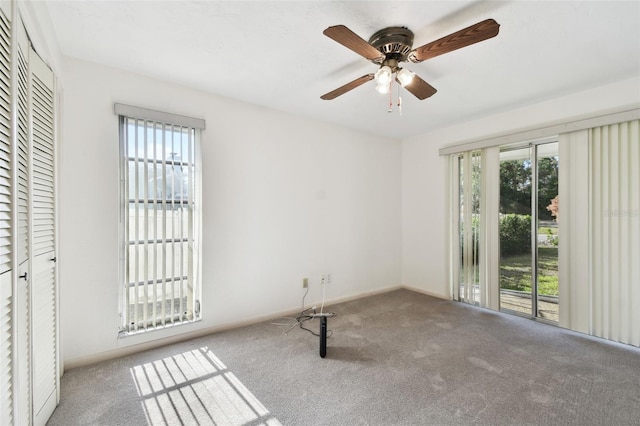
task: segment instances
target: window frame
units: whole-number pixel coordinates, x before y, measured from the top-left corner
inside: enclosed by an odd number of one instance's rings
[[[120,335],[130,335],[195,322],[201,320],[201,188],[200,155],[201,132],[205,127],[204,120],[115,103],[114,110],[118,116],[120,161],[120,187],[119,248],[120,252],[119,295]],[[162,153],[162,160],[158,160],[157,152],[138,152],[132,158],[128,142],[128,126],[134,126],[133,134],[137,143],[150,144],[160,144],[166,150],[165,134],[188,134],[189,158],[177,161],[167,161]],[[131,199],[129,170],[132,159],[138,168],[158,167],[162,169],[162,189],[158,197],[157,181],[141,180],[139,173],[133,185],[137,188],[141,185],[148,186],[141,198],[135,190],[136,195]],[[185,166],[191,168],[188,180],[188,196],[186,200],[183,191],[177,200],[175,190],[169,195],[167,173],[171,174],[170,181],[175,181],[174,171],[176,166],[182,170]],[[166,265],[176,265],[176,244],[180,245],[180,264],[187,258],[185,267],[180,272],[178,291],[179,309],[176,313],[174,303],[176,295],[174,284],[169,284],[173,291],[165,291],[167,283],[173,283],[176,278],[174,273],[168,275]],[[142,263],[144,281],[140,281],[140,273],[130,279],[130,251],[132,245],[143,253],[134,256],[138,264]],[[144,226],[138,225],[133,241],[130,232],[130,204],[136,204],[136,215],[144,214]],[[177,215],[181,230],[179,239],[174,238],[173,231],[167,227],[167,218]],[[149,250],[156,252],[162,249],[161,263],[153,262],[153,271],[149,273]],[[131,310],[132,302],[130,295],[132,290],[141,314]],[[171,247],[172,261],[166,263],[167,247]],[[150,240],[148,230],[151,225],[157,234]],[[144,227],[144,238],[141,243],[139,231]],[[141,143],[137,138],[140,131],[144,137]],[[161,140],[156,140],[156,131],[160,134]],[[187,235],[183,235],[185,219]],[[178,139],[182,151],[183,139]],[[147,140],[148,132],[153,135]],[[146,212],[154,212],[153,217]],[[160,274],[157,268],[162,265]],[[145,279],[151,275],[153,280]],[[161,214],[157,214],[159,206]],[[181,176],[180,181],[185,182]]]

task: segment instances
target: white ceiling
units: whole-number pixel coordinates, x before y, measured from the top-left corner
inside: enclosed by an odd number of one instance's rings
[[[124,69],[258,105],[395,138],[402,138],[533,103],[640,75],[640,1],[288,1],[77,1],[49,0],[47,4],[61,50],[65,55]],[[402,112],[387,113],[389,98],[374,91],[373,81],[330,101],[321,100],[320,96],[358,77],[376,70],[376,66],[321,33],[328,26],[343,24],[366,40],[376,31],[387,26],[406,26],[415,33],[414,48],[488,18],[494,18],[501,26],[499,36],[421,63],[406,65],[439,91],[432,97],[421,102],[407,92],[401,93],[403,104]]]

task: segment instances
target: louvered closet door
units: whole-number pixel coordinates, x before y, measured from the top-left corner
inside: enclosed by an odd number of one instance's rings
[[[15,146],[14,165],[16,169],[14,187],[14,207],[17,211],[17,223],[15,227],[15,246],[17,262],[18,276],[14,305],[16,322],[14,330],[15,360],[17,360],[14,373],[14,424],[30,424],[32,419],[31,414],[31,324],[30,320],[31,316],[29,261],[30,251],[28,234],[29,230],[29,127],[29,82],[28,63],[30,46],[24,26],[19,24],[17,34],[17,74],[14,78],[14,90],[17,90],[17,140]]]
[[[54,237],[54,75],[32,49],[25,29],[21,23],[12,30],[7,6],[16,3],[0,0],[0,425],[44,425],[57,404],[59,384],[57,345],[57,327]]]
[[[13,355],[12,332],[13,317],[12,300],[13,293],[11,272],[12,245],[11,226],[11,172],[11,77],[11,27],[6,15],[6,11],[0,8],[0,425],[13,425]]]
[[[32,135],[32,157],[32,259],[33,281],[32,285],[33,297],[33,371],[34,425],[45,424],[57,404],[57,373],[56,286],[55,273],[56,267],[54,229],[55,218],[54,199],[54,77],[52,72],[33,50],[30,57],[31,83]]]

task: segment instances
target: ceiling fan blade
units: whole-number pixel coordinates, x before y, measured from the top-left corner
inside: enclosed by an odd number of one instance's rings
[[[473,44],[496,36],[498,34],[500,25],[493,19],[488,19],[478,23],[415,49],[409,55],[410,62],[420,62]]]
[[[344,25],[338,25],[329,27],[323,31],[323,34],[369,60],[384,58],[384,55],[377,49],[371,45]]]
[[[321,99],[326,100],[331,100],[369,81],[373,80],[375,74],[370,73],[352,81],[336,89],[321,96]]]
[[[435,94],[437,90],[421,78],[414,74],[412,81],[408,84],[403,87],[419,99],[423,100]],[[397,79],[395,80],[399,83]]]

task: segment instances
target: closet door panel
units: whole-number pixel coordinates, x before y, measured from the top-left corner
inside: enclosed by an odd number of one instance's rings
[[[12,259],[12,241],[11,222],[12,209],[11,196],[12,192],[11,129],[11,27],[5,11],[0,7],[0,425],[13,424],[13,332],[13,285],[11,265]]]
[[[30,105],[32,109],[31,142],[32,177],[31,182],[31,247],[33,279],[33,343],[34,425],[45,424],[57,405],[57,311],[55,256],[54,142],[54,79],[51,71],[35,52],[31,51],[30,57],[31,85]]]
[[[17,73],[13,78],[13,83],[16,94],[16,125],[13,161],[14,173],[13,192],[13,207],[16,211],[16,222],[13,227],[15,234],[14,247],[16,251],[15,258],[17,262],[18,277],[14,305],[16,321],[13,334],[15,362],[14,381],[15,408],[14,419],[15,424],[32,424],[31,373],[31,290],[30,286],[29,209],[30,152],[29,145],[29,55],[30,50],[28,36],[21,22],[17,27]]]

